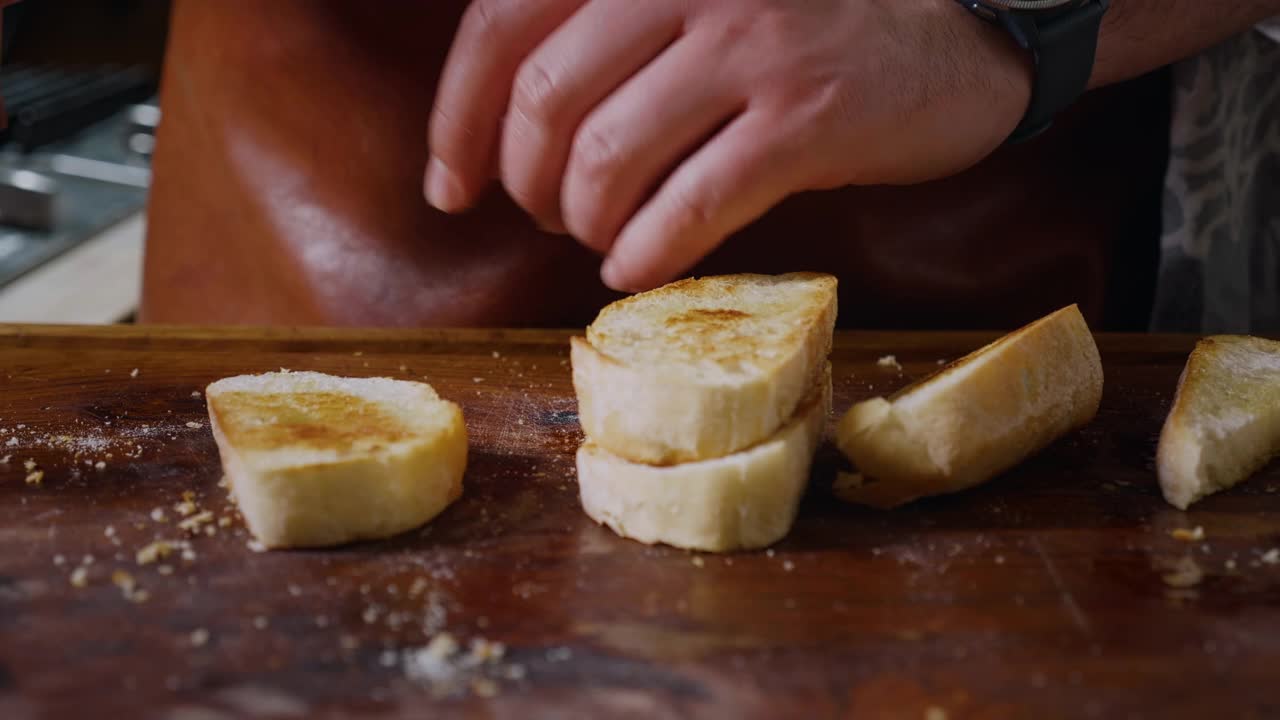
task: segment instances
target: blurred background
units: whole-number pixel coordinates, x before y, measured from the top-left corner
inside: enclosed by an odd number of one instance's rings
[[[0,85],[8,125],[0,135],[0,322],[112,323],[131,320],[136,308],[140,287],[146,199],[150,180],[150,157],[160,116],[157,90],[169,16],[168,0],[26,0],[4,8]]]

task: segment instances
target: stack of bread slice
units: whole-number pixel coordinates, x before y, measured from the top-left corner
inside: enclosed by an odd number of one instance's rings
[[[831,376],[828,361],[836,312],[836,279],[826,274],[795,273],[777,276],[734,275],[685,280],[614,303],[603,310],[582,338],[573,338],[571,352],[574,383],[585,440],[577,455],[578,480],[584,512],[621,535],[641,541],[709,551],[757,548],[776,542],[790,530],[831,405]]]

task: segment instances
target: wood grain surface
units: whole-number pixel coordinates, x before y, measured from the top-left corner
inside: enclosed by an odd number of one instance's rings
[[[237,717],[670,717],[1135,718],[1280,716],[1280,549],[1280,475],[1275,468],[1182,514],[1160,500],[1152,465],[1155,441],[1192,338],[1106,335],[1099,340],[1108,377],[1096,422],[987,486],[887,513],[843,505],[827,491],[840,459],[825,448],[793,532],[770,551],[715,556],[640,545],[593,524],[578,508],[572,454],[580,439],[567,363],[567,333],[544,331],[300,331],[0,326],[0,459],[0,574],[0,719],[114,717],[216,720]],[[212,379],[279,368],[424,379],[464,407],[473,446],[462,498],[426,528],[395,539],[326,551],[256,553],[227,499],[200,392]],[[888,392],[989,340],[981,334],[839,334],[833,356],[837,413],[873,393]],[[154,540],[185,540],[188,549],[141,565],[137,554]],[[890,352],[904,364],[902,373],[875,362]],[[1203,540],[1180,540],[1171,531],[1198,527]],[[207,517],[189,538],[180,521]]]

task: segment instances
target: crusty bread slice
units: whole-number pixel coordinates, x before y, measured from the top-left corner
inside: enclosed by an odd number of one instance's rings
[[[1090,422],[1098,410],[1104,377],[1095,341],[1077,307],[1072,304],[1002,338],[957,361],[931,377],[907,387],[889,399],[877,398],[856,404],[840,421],[837,432],[837,446],[856,465],[860,476],[843,477],[835,490],[843,499],[879,507],[893,507],[924,496],[957,491],[980,484],[1035,453],[1066,432]]]
[[[1184,510],[1196,500],[1245,480],[1280,452],[1280,342],[1245,336],[1216,336],[1202,339],[1191,354],[1179,380],[1177,392],[1160,437],[1157,453],[1158,478],[1164,497],[1171,504]]]
[[[828,365],[794,415],[774,436],[751,448],[724,457],[670,466],[657,466],[629,462],[588,441],[581,446],[576,457],[582,507],[591,518],[612,528],[617,534],[649,544],[664,543],[683,548],[717,552],[768,546],[788,533],[809,478],[813,457],[823,432],[831,401],[831,377]]]
[[[790,417],[820,374],[830,350],[836,311],[836,279],[829,274],[795,273],[777,276],[732,275],[683,280],[606,306],[586,332],[586,339],[573,338],[571,351],[573,375],[581,425],[590,441],[614,455],[635,462],[662,465],[721,457],[752,446],[773,435]]]
[[[226,378],[209,385],[206,393],[211,424],[232,493],[252,534],[268,548],[334,545],[356,540],[386,538],[427,522],[461,494],[468,439],[459,406],[439,398],[428,384],[380,378],[351,379],[310,372],[284,372]]]

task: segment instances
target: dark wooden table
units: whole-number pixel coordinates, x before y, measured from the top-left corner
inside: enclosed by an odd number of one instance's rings
[[[793,533],[771,551],[715,556],[636,544],[591,523],[578,508],[572,454],[579,440],[563,332],[376,332],[12,327],[0,328],[0,456],[13,456],[0,470],[0,718],[440,717],[829,717],[980,718],[1280,717],[1280,551],[1280,474],[1273,469],[1182,514],[1161,501],[1152,466],[1156,437],[1192,338],[1102,336],[1107,388],[1097,421],[1006,476],[974,491],[882,513],[839,503],[827,489],[840,461],[824,449]],[[255,553],[226,496],[200,390],[214,378],[280,368],[425,379],[464,408],[473,445],[463,498],[427,527],[394,540],[327,551]],[[837,414],[871,393],[886,393],[981,344],[987,336],[963,334],[842,334],[833,355]],[[139,566],[135,553],[156,539],[180,539],[184,492],[197,511],[213,513],[183,553]],[[456,655],[421,648],[445,633],[462,647]],[[506,645],[500,658],[468,650],[477,638]],[[1177,540],[1170,531],[1200,526],[1203,541]],[[887,352],[903,361],[903,373],[875,364]]]

